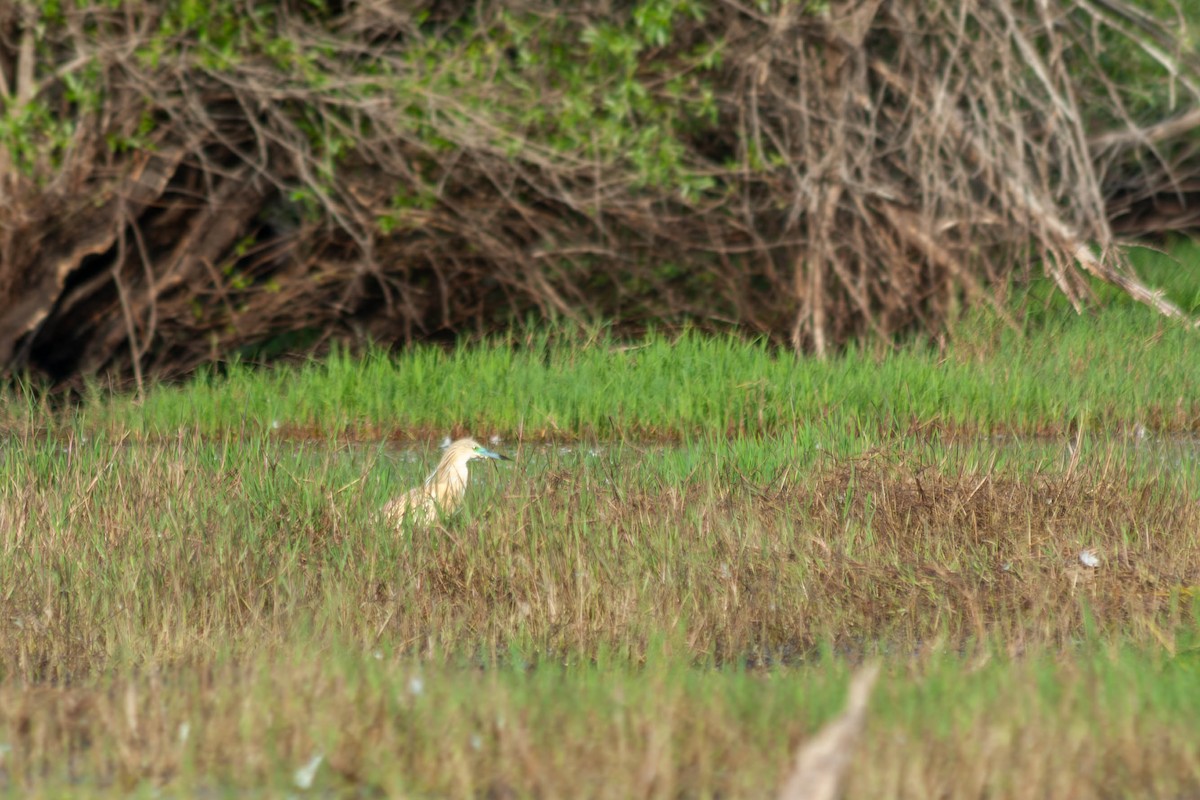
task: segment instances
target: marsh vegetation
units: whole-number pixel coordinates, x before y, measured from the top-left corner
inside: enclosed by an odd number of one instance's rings
[[[451,3],[298,2],[19,2],[0,4],[0,510],[0,793],[35,796],[763,797],[783,784],[797,746],[840,710],[849,673],[865,661],[883,665],[847,789],[855,797],[1193,796],[1200,793],[1200,458],[1200,360],[1195,357],[1199,247],[1169,241],[1171,256],[1113,247],[1116,238],[1195,226],[1200,73],[1182,5],[1120,0],[819,2]],[[461,509],[428,525],[390,525],[379,509],[430,472],[442,438],[471,434],[517,461],[477,466]]]
[[[3,406],[7,434],[0,462],[0,782],[13,793],[92,795],[309,792],[339,796],[761,796],[781,785],[794,748],[840,709],[849,672],[866,658],[884,665],[847,789],[851,796],[1025,797],[1132,792],[1166,797],[1196,792],[1200,457],[1193,332],[1117,299],[1095,318],[1057,317],[1051,303],[1019,340],[991,317],[970,319],[945,348],[916,344],[892,353],[864,348],[825,362],[791,361],[755,344],[696,335],[653,337],[633,347],[604,337],[570,342],[552,332],[472,346],[257,368],[238,364],[183,386],[152,386],[140,400],[95,389],[75,406],[55,409],[16,394]],[[444,523],[393,530],[377,514],[386,500],[422,480],[436,461],[447,415],[517,461],[475,465],[462,510]],[[1190,302],[1186,270],[1176,272],[1175,300]]]
[[[1073,454],[1066,441],[964,445],[897,437],[850,458],[825,456],[798,440],[774,437],[645,445],[518,447],[513,469],[479,470],[462,513],[446,525],[395,534],[376,517],[385,498],[423,475],[437,448],[411,459],[391,448],[276,441],[266,435],[211,442],[187,434],[171,442],[29,438],[9,441],[2,468],[4,620],[0,620],[0,727],[8,745],[1,768],[8,787],[54,793],[72,786],[99,792],[154,786],[188,795],[201,788],[284,790],[313,755],[323,755],[318,786],[336,793],[674,795],[758,796],[781,780],[792,746],[838,709],[847,671],[868,655],[888,664],[850,792],[920,798],[939,786],[951,796],[1029,796],[1067,786],[1194,789],[1195,620],[1192,599],[1200,569],[1200,453],[1131,439],[1082,438]]]

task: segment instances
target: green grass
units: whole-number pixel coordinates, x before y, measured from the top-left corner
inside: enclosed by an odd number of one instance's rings
[[[1079,426],[1113,432],[1145,427],[1156,432],[1193,433],[1200,430],[1200,360],[1194,357],[1198,332],[1162,318],[1101,286],[1095,306],[1083,316],[1074,315],[1040,283],[1013,301],[1030,309],[1022,332],[1014,332],[983,311],[960,322],[944,352],[919,341],[896,349],[865,345],[824,361],[799,357],[735,337],[652,334],[632,346],[600,332],[588,340],[540,331],[453,349],[417,345],[393,357],[377,349],[360,357],[342,353],[299,365],[259,368],[239,363],[179,386],[154,385],[142,400],[93,390],[73,422],[83,429],[156,436],[196,431],[212,436],[271,430],[283,435],[365,439],[440,437],[450,431],[553,439],[678,438],[691,435],[744,436],[835,435],[869,438],[926,426],[974,434],[996,432],[1051,433]],[[1172,257],[1140,250],[1140,270],[1190,312],[1200,308],[1200,246],[1183,243],[1172,248]],[[44,415],[40,404],[11,398],[0,419],[17,428]]]

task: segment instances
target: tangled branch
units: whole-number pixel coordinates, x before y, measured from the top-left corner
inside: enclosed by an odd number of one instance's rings
[[[333,338],[387,342],[497,329],[533,317],[639,325],[662,320],[744,328],[803,351],[827,352],[855,335],[939,330],[963,303],[985,303],[1006,314],[996,289],[1039,266],[1078,308],[1087,300],[1090,274],[1173,317],[1183,313],[1139,281],[1113,238],[1194,221],[1200,185],[1195,130],[1200,69],[1167,24],[1120,0],[1053,0],[1048,3],[848,0],[819,13],[785,1],[770,7],[724,0],[702,10],[686,0],[647,0],[616,16],[600,7],[527,4],[522,10],[432,2],[412,15],[366,0],[323,11],[244,0],[222,0],[202,19],[182,19],[172,4],[73,9],[48,19],[29,1],[0,12],[0,99],[7,122],[0,145],[0,360],[11,370],[38,370],[60,380],[96,373],[165,375],[255,348],[306,349]],[[1145,85],[1161,86],[1170,95],[1145,104]],[[1140,72],[1119,74],[1137,55]]]

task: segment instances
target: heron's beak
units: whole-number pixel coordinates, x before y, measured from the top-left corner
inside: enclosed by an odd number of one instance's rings
[[[506,456],[493,451],[485,449],[481,449],[478,454],[482,456],[493,459],[511,461],[512,459]]]

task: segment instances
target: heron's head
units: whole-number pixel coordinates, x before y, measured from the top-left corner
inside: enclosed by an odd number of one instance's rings
[[[446,455],[456,459],[460,458],[469,461],[485,459],[504,460],[511,460],[510,458],[487,448],[471,438],[465,438],[453,442],[447,449]]]

